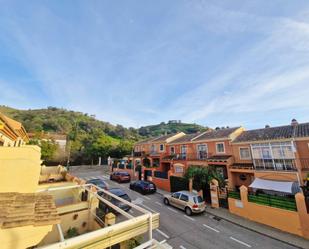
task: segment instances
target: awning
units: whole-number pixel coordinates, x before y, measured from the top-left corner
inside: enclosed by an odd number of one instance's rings
[[[300,192],[300,188],[298,183],[296,182],[280,181],[266,180],[259,178],[255,178],[255,180],[249,186],[249,187],[257,189],[269,190],[274,191],[287,193],[294,194]]]

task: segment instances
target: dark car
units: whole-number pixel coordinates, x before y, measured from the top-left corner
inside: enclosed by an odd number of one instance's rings
[[[108,190],[108,185],[102,180],[98,178],[94,179],[92,179],[87,181],[86,184],[92,184],[106,190]]]
[[[128,212],[131,208],[132,207],[116,199],[105,193],[100,192],[99,195],[113,204],[123,210],[127,212],[127,210]],[[129,202],[131,202],[131,200],[130,198],[125,191],[119,188],[114,188],[107,190],[111,193]],[[105,203],[101,201],[99,203],[99,209],[103,210],[106,213],[110,212],[117,213],[117,211],[110,207]]]
[[[114,180],[120,183],[123,182],[130,182],[131,178],[129,173],[124,171],[116,171],[118,172],[113,172],[110,176],[110,180]]]
[[[135,182],[134,182],[130,184],[130,189],[134,190],[135,191],[139,192],[143,194],[148,194],[157,192],[156,191],[156,186],[153,182],[140,180]]]

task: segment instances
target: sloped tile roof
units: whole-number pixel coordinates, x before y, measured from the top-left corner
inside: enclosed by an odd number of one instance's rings
[[[54,201],[53,196],[49,194],[39,193],[0,193],[0,228],[4,229],[29,225],[39,226],[44,225],[59,224],[60,220]]]
[[[244,142],[265,141],[270,140],[289,139],[294,138],[309,137],[309,123],[302,123],[302,124],[273,127],[245,131],[237,137],[234,141],[235,142]]]
[[[193,140],[194,141],[199,141],[215,139],[219,139],[228,138],[229,136],[230,135],[238,129],[241,127],[235,127],[233,128],[228,128],[216,130],[214,130],[206,132],[202,135]]]
[[[151,141],[154,142],[164,142],[168,139],[178,134],[179,133],[174,133],[172,134],[171,134],[160,136],[156,138],[153,140]]]
[[[173,144],[184,143],[189,142],[193,139],[199,135],[201,134],[199,133],[196,133],[192,134],[188,134],[181,137],[177,139],[176,139],[169,144]]]

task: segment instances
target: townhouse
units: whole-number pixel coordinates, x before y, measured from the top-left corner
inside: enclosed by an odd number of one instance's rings
[[[134,156],[132,160],[136,163],[140,163],[143,167],[142,172],[142,178],[146,179],[150,179],[159,186],[158,187],[170,191],[170,184],[169,180],[171,176],[183,177],[188,167],[192,166],[211,167],[220,174],[227,180],[229,177],[229,166],[233,164],[233,160],[231,142],[245,129],[241,127],[237,127],[233,128],[224,128],[216,130],[210,130],[201,133],[189,134],[180,133],[167,135],[143,141],[134,145]]]
[[[23,145],[29,141],[28,135],[27,134],[22,124],[19,122],[8,117],[1,113],[0,114],[0,146],[5,146],[14,147]]]
[[[309,123],[298,123],[294,118],[290,125],[275,127],[266,126],[265,128],[245,131],[236,138],[232,143],[232,151],[234,159],[234,163],[230,168],[230,186],[238,188],[243,185],[248,187],[274,190],[280,192],[286,192],[293,193],[297,192],[297,186],[304,186],[304,180],[307,176],[309,171]],[[290,188],[288,191],[286,188]]]
[[[229,188],[237,189],[243,185],[257,188],[267,184],[274,185],[282,183],[294,189],[289,192],[294,193],[299,187],[304,185],[304,179],[309,175],[309,123],[299,124],[296,120],[292,120],[290,125],[275,127],[266,126],[265,128],[245,131],[243,127],[225,128],[214,130],[210,130],[200,133],[188,134],[180,133],[167,135],[149,139],[135,144],[133,161],[134,159],[135,165],[139,163],[142,167],[141,177],[146,179],[149,177],[162,188],[166,190],[170,189],[168,180],[172,176],[183,177],[187,169],[192,166],[209,167],[213,169],[225,179]],[[280,191],[280,187],[276,190]]]
[[[233,128],[226,128],[207,131],[203,133],[189,134],[173,141],[167,145],[167,153],[162,162],[170,162],[172,166],[172,170],[173,175],[182,176],[188,167],[193,166],[198,166],[211,167],[226,179],[228,179],[228,168],[233,162],[231,142],[244,130],[242,127],[237,127]]]

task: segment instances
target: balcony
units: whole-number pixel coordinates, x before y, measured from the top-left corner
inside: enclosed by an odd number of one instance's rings
[[[147,156],[150,154],[145,152],[145,151],[141,151],[137,152],[133,152],[133,156],[136,157],[140,157]]]
[[[205,161],[209,159],[212,155],[209,153],[203,152],[199,152],[201,153],[182,153],[166,154],[163,158],[164,161],[177,160],[184,160]]]
[[[297,169],[295,159],[253,159],[255,170],[261,170],[280,171],[297,171]]]

